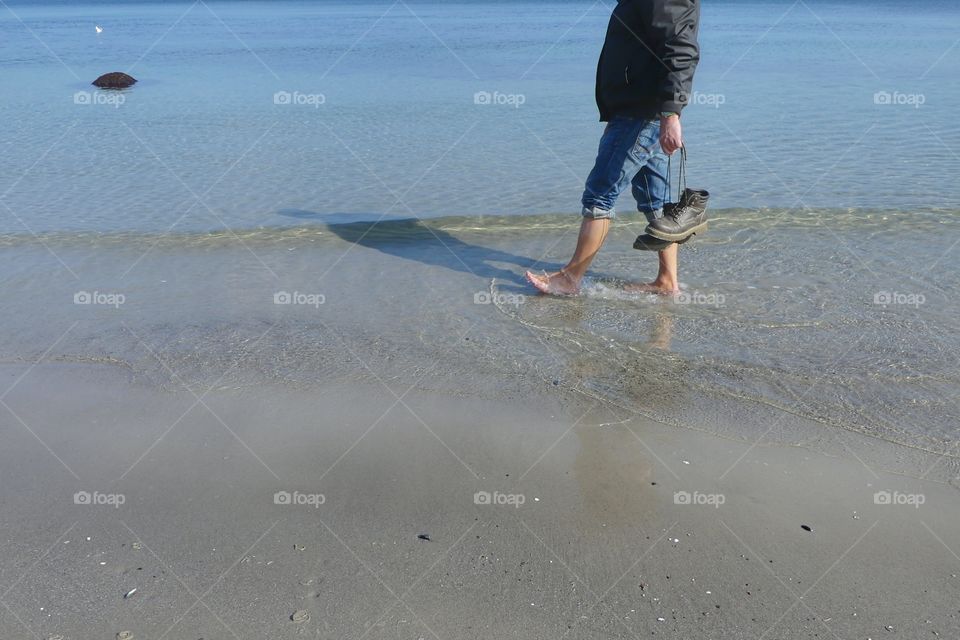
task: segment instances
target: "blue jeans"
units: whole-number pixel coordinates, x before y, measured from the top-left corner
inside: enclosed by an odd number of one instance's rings
[[[597,219],[611,219],[616,217],[615,204],[620,193],[630,186],[639,211],[645,215],[648,221],[652,221],[660,215],[668,194],[667,156],[662,150],[659,143],[660,121],[616,116],[608,122],[601,139],[595,164],[587,180],[582,200],[582,217]]]

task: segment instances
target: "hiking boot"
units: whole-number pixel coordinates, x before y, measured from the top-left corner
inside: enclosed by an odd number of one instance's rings
[[[667,248],[674,243],[673,241],[663,240],[652,236],[648,234],[644,234],[637,237],[633,245],[634,250],[661,251]],[[688,241],[694,234],[691,235],[677,242],[676,244],[682,244]]]
[[[686,188],[683,193],[678,203],[668,203],[664,205],[664,215],[656,219],[647,226],[646,233],[658,239],[677,242],[686,239],[692,234],[706,229],[707,225],[706,210],[709,194],[706,190],[698,190]]]

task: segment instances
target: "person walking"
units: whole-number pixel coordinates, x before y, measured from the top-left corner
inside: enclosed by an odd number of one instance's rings
[[[595,164],[587,179],[582,199],[582,220],[576,248],[570,261],[557,272],[549,274],[526,273],[527,279],[540,291],[548,294],[573,295],[579,291],[582,279],[604,241],[615,216],[615,204],[619,195],[629,187],[640,211],[652,223],[659,218],[671,240],[645,235],[637,240],[636,248],[659,251],[659,270],[656,279],[641,288],[655,293],[672,294],[678,291],[678,244],[706,225],[705,210],[697,207],[671,207],[663,217],[669,189],[668,157],[683,146],[681,114],[691,94],[694,73],[699,61],[698,35],[700,11],[699,0],[620,0],[613,10],[598,63],[595,92],[601,122],[606,122]]]

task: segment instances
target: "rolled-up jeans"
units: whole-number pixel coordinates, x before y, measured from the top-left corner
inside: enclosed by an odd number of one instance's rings
[[[616,217],[615,206],[618,197],[629,185],[636,201],[638,210],[645,215],[648,221],[652,221],[661,214],[669,188],[667,168],[667,155],[662,151],[659,140],[660,124],[658,119],[645,119],[615,116],[608,122],[601,139],[595,164],[587,180],[582,199],[582,217],[596,219],[612,219]]]

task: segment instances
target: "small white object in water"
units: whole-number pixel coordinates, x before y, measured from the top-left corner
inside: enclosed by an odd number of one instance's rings
[[[690,463],[690,462],[686,460],[682,460],[683,464],[689,465]]]
[[[137,590],[137,588],[133,588],[124,595],[124,599],[126,599],[132,596]]]
[[[95,27],[96,33],[98,33],[98,34],[103,32],[103,28],[101,26],[97,25]]]

